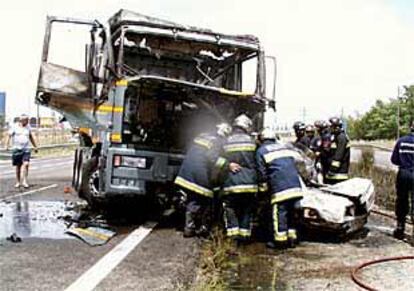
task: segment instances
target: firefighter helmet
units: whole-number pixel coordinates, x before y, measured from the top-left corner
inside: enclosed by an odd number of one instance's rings
[[[299,121],[298,121],[294,123],[293,128],[295,131],[295,132],[303,130],[305,130],[306,126],[303,122]]]
[[[328,122],[324,120],[317,120],[319,121],[315,121],[314,125],[318,130],[322,130],[328,128],[329,126]]]
[[[309,132],[314,132],[315,130],[315,126],[311,124],[310,124],[305,127],[305,131],[311,133]]]
[[[331,127],[333,127],[342,128],[343,124],[343,122],[340,118],[336,117],[333,117],[329,119],[329,120]]]
[[[235,118],[235,119],[233,123],[233,126],[241,128],[248,132],[250,132],[253,124],[251,119],[246,115],[244,114],[242,114]]]
[[[276,135],[275,131],[270,128],[266,127],[268,128],[265,128],[260,132],[259,137],[260,140],[276,140]]]
[[[230,125],[228,123],[224,122],[223,123],[217,124],[216,129],[217,127],[217,135],[222,136],[220,137],[225,137],[230,135],[232,129]]]

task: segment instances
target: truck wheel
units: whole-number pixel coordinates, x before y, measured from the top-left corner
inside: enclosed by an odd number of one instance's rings
[[[79,193],[80,197],[85,199],[92,208],[96,208],[101,202],[98,196],[99,194],[99,179],[98,158],[94,157],[85,162],[83,165],[81,174],[82,176],[81,181],[81,185]]]

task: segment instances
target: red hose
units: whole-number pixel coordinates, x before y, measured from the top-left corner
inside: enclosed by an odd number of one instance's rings
[[[368,266],[385,262],[393,261],[406,260],[414,259],[414,256],[398,256],[396,257],[392,257],[375,260],[369,261],[361,264],[352,270],[351,275],[353,281],[359,286],[365,289],[370,291],[374,291],[379,290],[372,287],[370,286],[365,283],[360,279],[359,279],[357,275],[358,271],[359,271]]]
[[[390,214],[387,213],[380,210],[376,210],[375,209],[371,210],[371,212],[382,216],[390,218],[396,220],[396,217],[394,215]],[[408,220],[407,218],[406,223],[412,225],[412,223],[409,218]]]

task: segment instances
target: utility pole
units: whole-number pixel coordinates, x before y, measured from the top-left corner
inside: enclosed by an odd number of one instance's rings
[[[396,87],[398,88],[397,93],[397,139],[401,138],[400,137],[400,109],[401,111],[400,106],[400,86]]]
[[[305,124],[306,122],[306,107],[303,107],[302,118],[302,120]]]

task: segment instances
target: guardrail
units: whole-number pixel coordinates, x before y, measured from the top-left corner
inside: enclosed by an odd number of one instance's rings
[[[382,151],[391,152],[393,151],[393,149],[386,147],[373,144],[365,143],[352,143],[351,141],[351,147],[358,148],[370,148],[377,149]]]
[[[79,144],[77,143],[64,143],[66,144],[61,144],[43,145],[38,147],[38,150],[42,150],[53,149],[63,148],[67,147],[76,146]],[[7,151],[6,150],[5,148],[0,148],[0,156],[11,156],[11,150]]]

